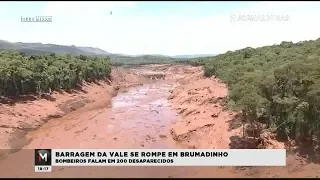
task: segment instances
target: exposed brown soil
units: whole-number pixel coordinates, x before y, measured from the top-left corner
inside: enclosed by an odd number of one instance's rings
[[[177,140],[190,146],[194,146],[197,148],[229,148],[231,136],[237,136],[241,135],[240,128],[229,131],[229,123],[234,117],[236,113],[229,112],[223,110],[226,94],[227,96],[227,88],[215,79],[200,79],[196,80],[192,79],[182,79],[187,84],[177,87],[172,93],[170,98],[176,109],[183,118],[172,128],[171,132]]]
[[[8,156],[0,162],[0,176],[5,177],[155,177],[291,177],[320,177],[320,165],[312,163],[307,163],[305,159],[296,155],[288,155],[286,167],[63,167],[54,167],[52,173],[34,173],[33,165],[33,152],[26,150],[37,148],[100,148],[104,149],[115,148],[242,148],[249,148],[257,145],[242,140],[242,127],[241,118],[237,113],[228,111],[225,107],[227,92],[227,86],[215,78],[204,78],[201,68],[182,65],[149,65],[147,66],[133,67],[129,69],[117,68],[112,71],[112,82],[99,82],[100,84],[86,84],[81,92],[68,94],[55,92],[52,96],[55,100],[53,101],[42,99],[24,103],[17,103],[13,106],[2,105],[0,112],[1,125],[3,132],[0,137],[0,143],[4,149],[19,149],[24,144],[23,150]],[[283,148],[284,144],[277,141],[268,134],[264,134],[264,145],[268,148]],[[16,163],[22,161],[18,158],[25,159],[24,163]],[[147,79],[157,79],[156,83]],[[50,116],[46,121],[40,119]]]
[[[248,131],[248,125],[243,125],[242,120],[238,113],[227,110],[226,105],[228,90],[226,85],[216,78],[204,78],[202,71],[198,68],[194,68],[194,72],[192,76],[188,76],[179,80],[182,85],[181,85],[173,90],[169,97],[170,101],[174,106],[176,111],[182,116],[181,121],[177,121],[173,128],[171,130],[173,137],[178,141],[192,147],[201,148],[221,148],[219,149],[228,148],[250,148],[249,145],[245,147],[243,142],[239,142],[244,133],[243,132],[243,126]],[[262,137],[266,146],[263,148],[285,148],[284,143],[277,142],[275,139],[269,136]],[[251,145],[252,147],[257,145]]]
[[[204,78],[203,73],[200,69],[195,68],[193,75],[183,78],[179,80],[181,85],[173,90],[168,98],[182,118],[180,118],[172,128],[171,133],[175,140],[191,148],[207,148],[211,149],[236,148],[257,148],[261,147],[271,149],[282,149],[286,147],[285,143],[277,141],[274,135],[267,132],[261,134],[259,139],[260,141],[244,136],[251,129],[255,128],[243,123],[242,117],[238,113],[227,110],[226,106],[226,99],[228,91],[227,86],[218,79],[214,77],[210,78]],[[320,173],[320,164],[307,163],[307,160],[294,154],[288,153],[287,162],[287,167],[240,167],[234,168],[228,167],[220,168],[219,172],[235,172],[237,177],[319,177]],[[215,172],[218,171],[211,169]],[[243,131],[245,128],[245,134]]]
[[[0,156],[13,150],[15,151],[28,144],[30,140],[26,138],[26,134],[30,131],[34,131],[51,119],[59,118],[66,114],[86,106],[86,110],[95,109],[101,107],[107,107],[111,105],[111,98],[117,95],[119,88],[124,88],[139,85],[147,80],[144,77],[137,75],[126,69],[120,68],[114,68],[111,74],[113,79],[109,80],[104,80],[93,83],[84,83],[81,89],[70,92],[60,91],[56,91],[49,95],[48,94],[42,97],[30,96],[25,96],[14,100],[8,99],[6,104],[0,103],[0,149],[8,149],[8,151],[2,151]]]

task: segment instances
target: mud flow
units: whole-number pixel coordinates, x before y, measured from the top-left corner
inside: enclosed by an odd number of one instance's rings
[[[149,83],[139,86],[127,88],[118,93],[116,97],[112,98],[110,108],[105,107],[97,109],[75,112],[62,118],[50,121],[37,131],[29,133],[29,138],[33,140],[24,148],[30,148],[39,147],[43,148],[47,147],[58,148],[101,148],[105,149],[112,148],[179,148],[179,146],[170,136],[170,128],[177,118],[177,114],[172,110],[171,105],[168,101],[169,91],[174,88],[176,84],[159,80],[155,83]]]
[[[112,134],[113,142],[111,147],[120,148],[179,148],[178,144],[170,138],[169,129],[171,124],[174,123],[177,116],[175,112],[171,110],[171,105],[167,99],[170,90],[171,90],[177,85],[173,83],[167,83],[163,81],[158,81],[157,83],[147,84],[141,86],[130,88],[119,94],[112,99],[112,106],[111,111],[107,112],[100,117],[109,117],[106,130],[106,134]]]
[[[57,102],[77,101],[78,96],[83,102],[91,102],[61,116],[47,120],[39,127],[27,132],[19,123],[14,124],[12,120],[23,121],[31,127],[36,122],[40,122],[37,118],[46,113],[56,111],[56,107],[60,107],[57,103],[44,101],[27,104],[19,104],[14,107],[7,107],[3,114],[10,111],[4,117],[11,120],[11,125],[2,129],[5,135],[14,136],[14,133],[8,133],[10,129],[23,131],[26,137],[19,136],[7,143],[1,146],[24,141],[24,147],[20,151],[10,154],[5,158],[0,159],[0,177],[7,177],[137,177],[147,178],[154,177],[162,178],[173,177],[231,177],[235,178],[240,177],[320,177],[320,168],[318,164],[308,163],[302,158],[297,156],[288,155],[286,167],[60,167],[54,167],[52,173],[34,173],[33,164],[34,160],[33,149],[47,148],[56,149],[60,148],[107,149],[118,149],[135,148],[139,149],[192,148],[212,149],[217,148],[231,148],[232,137],[238,137],[242,128],[237,126],[230,129],[231,122],[236,123],[234,117],[236,117],[234,112],[229,112],[224,107],[224,100],[227,95],[227,86],[214,78],[204,78],[200,67],[182,66],[163,66],[153,65],[127,69],[114,69],[112,73],[114,78],[112,84],[108,83],[96,85],[88,85],[85,93],[81,93],[69,95],[56,95]],[[11,118],[16,111],[20,113],[21,109],[29,109],[29,116],[15,116]],[[71,105],[65,103],[62,107],[68,107]],[[53,108],[47,108],[49,103]],[[20,147],[22,144],[10,147]],[[280,148],[275,146],[271,148]]]

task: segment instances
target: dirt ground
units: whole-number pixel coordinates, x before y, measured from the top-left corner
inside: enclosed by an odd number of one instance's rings
[[[94,83],[85,83],[81,89],[70,92],[61,91],[50,94],[40,98],[33,96],[24,96],[17,100],[12,100],[6,103],[0,103],[0,149],[8,149],[17,150],[28,144],[30,140],[25,138],[28,132],[36,130],[49,120],[61,117],[85,106],[87,110],[94,109],[101,107],[110,107],[112,97],[116,96],[120,88],[124,89],[128,87],[140,85],[146,81],[144,77],[137,75],[126,69],[120,68],[114,68],[112,71],[112,81],[107,80]],[[6,151],[2,151],[2,153],[7,153]],[[100,97],[104,97],[102,101]]]
[[[204,78],[202,70],[198,68],[191,69],[194,73],[178,80],[181,84],[172,91],[169,98],[176,112],[183,118],[177,119],[171,130],[171,134],[175,140],[190,148],[209,149],[215,149],[248,147],[243,144],[240,140],[243,134],[243,128],[241,120],[236,112],[228,111],[225,106],[228,91],[227,86],[218,79],[214,77],[210,78]],[[231,172],[236,173],[236,177],[320,177],[320,164],[306,162],[309,160],[288,152],[286,167],[241,167],[235,168],[225,167],[218,169],[221,174],[228,171],[231,176]],[[285,143],[276,141],[275,139],[269,138],[266,143],[266,148],[281,149],[285,148]],[[206,177],[212,177],[208,173]],[[185,69],[189,73],[189,68]]]
[[[6,156],[0,160],[0,177],[49,177],[77,177],[235,177],[320,177],[320,165],[312,163],[307,163],[305,159],[296,155],[288,155],[286,167],[148,167],[76,167],[54,168],[53,173],[34,173],[33,167],[28,163],[19,164],[19,171],[15,162],[21,162],[20,158],[27,154],[32,154],[30,160],[33,164],[33,153],[27,149],[44,148],[100,148],[104,149],[115,148],[207,148],[236,148],[237,140],[242,134],[241,124],[236,113],[226,110],[225,102],[228,91],[226,85],[215,78],[204,78],[201,68],[182,65],[149,65],[127,69],[115,67],[112,71],[112,82],[105,81],[97,83],[85,84],[82,90],[70,93],[62,92],[55,92],[48,98],[16,103],[12,105],[0,104],[0,148],[13,151],[22,150]],[[270,139],[270,148],[283,148],[285,144]]]

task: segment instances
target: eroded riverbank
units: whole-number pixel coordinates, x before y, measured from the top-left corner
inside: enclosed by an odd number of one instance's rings
[[[214,78],[209,79],[203,77],[201,68],[188,66],[142,66],[133,70],[140,72],[156,71],[158,75],[165,71],[165,80],[157,80],[153,83],[143,83],[139,86],[123,89],[110,102],[112,108],[99,103],[76,110],[60,118],[51,120],[36,131],[31,132],[27,135],[33,141],[21,151],[0,162],[1,177],[48,177],[46,173],[33,173],[33,152],[27,149],[42,148],[99,148],[103,149],[122,148],[191,148],[227,148],[230,143],[230,137],[239,133],[237,129],[229,131],[230,121],[234,115],[223,108],[223,99],[227,94],[227,87]],[[318,164],[306,163],[303,159],[296,156],[289,156],[287,161],[288,167],[258,167],[246,168],[224,167],[60,167],[55,167],[49,177],[166,177],[298,177],[317,177],[320,173]],[[179,141],[174,141],[170,133],[173,128]],[[105,96],[99,94],[98,99],[105,103]],[[16,164],[22,160],[24,159],[23,163]]]
[[[31,173],[25,163],[20,172],[12,171],[14,164],[10,163],[15,158],[31,149],[38,148],[99,148],[103,149],[116,148],[184,148],[171,138],[170,131],[171,126],[179,117],[176,112],[172,110],[171,104],[168,99],[169,94],[178,84],[169,77],[168,80],[158,80],[155,82],[149,82],[139,86],[131,87],[122,89],[111,101],[111,107],[107,106],[100,106],[97,109],[97,104],[78,109],[60,118],[54,119],[49,121],[40,128],[29,133],[27,137],[31,142],[22,149],[25,149],[8,157],[8,158],[1,162],[0,167],[7,170],[1,172],[1,175],[12,177],[23,176],[34,177],[42,176],[35,173]],[[52,178],[63,174],[69,177],[75,177],[70,174],[69,170],[58,171],[52,172]],[[138,172],[137,177],[143,176],[147,177],[148,173],[142,170],[129,170],[133,175]],[[116,170],[112,170],[108,177],[120,177],[124,175]],[[85,176],[82,169],[76,174],[82,174],[80,177],[87,176],[93,172],[87,171]],[[4,165],[6,161],[13,166]],[[105,97],[101,96],[102,103]],[[103,174],[98,174],[99,177],[103,177]],[[112,169],[118,168],[108,168]]]
[[[147,81],[145,77],[134,73],[128,69],[122,68],[113,68],[111,73],[112,79],[103,80],[93,83],[85,83],[78,89],[67,92],[65,91],[55,91],[50,94],[47,94],[41,97],[31,95],[27,96],[19,97],[15,99],[0,99],[0,150],[1,148],[0,157],[10,152],[19,150],[30,142],[30,139],[26,138],[26,135],[31,131],[35,131],[44,125],[49,121],[56,120],[57,123],[65,115],[74,114],[74,111],[81,109],[81,111],[88,111],[106,107],[110,107],[112,97],[116,96],[119,88],[124,88],[139,85]],[[104,99],[100,99],[103,95]]]
[[[177,146],[170,136],[169,129],[177,118],[176,113],[171,110],[171,106],[167,99],[170,90],[174,88],[175,84],[162,81],[155,83],[151,83],[129,88],[124,92],[120,93],[112,99],[111,108],[94,109],[89,111],[83,111],[80,113],[76,111],[54,121],[50,121],[38,130],[30,133],[29,136],[32,140],[29,145],[25,146],[25,149],[42,148],[132,148],[177,148]]]

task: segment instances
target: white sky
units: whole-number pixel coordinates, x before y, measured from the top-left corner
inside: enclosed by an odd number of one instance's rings
[[[87,46],[98,47],[112,53],[135,54],[159,54],[170,55],[193,54],[217,54],[247,47],[255,47],[274,44],[283,41],[296,41],[316,39],[320,37],[320,2],[256,2],[230,10],[226,9],[214,12],[207,12],[203,16],[200,8],[199,12],[188,13],[192,8],[185,5],[187,3],[181,2],[181,8],[176,9],[182,13],[164,13],[160,15],[155,15],[149,12],[132,15],[136,12],[141,12],[147,8],[153,8],[157,11],[157,6],[151,3],[147,6],[139,6],[137,2],[48,2],[41,5],[32,7],[37,14],[33,14],[29,11],[25,11],[25,15],[17,8],[7,10],[17,5],[6,6],[4,1],[0,3],[0,20],[2,21],[0,31],[0,39],[16,42],[39,42],[66,45]],[[255,15],[281,15],[290,17],[288,21],[254,21],[241,21],[231,22],[230,18],[234,13],[237,17],[242,14]],[[51,15],[53,19],[53,23],[20,23],[20,16]],[[23,7],[28,8],[28,4]],[[112,10],[113,14],[108,13]]]

